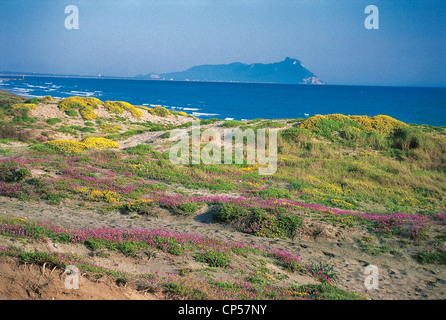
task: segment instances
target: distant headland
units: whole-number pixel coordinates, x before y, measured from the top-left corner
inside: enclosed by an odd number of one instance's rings
[[[280,62],[265,64],[260,63],[248,64],[237,62],[228,64],[210,65],[201,65],[192,67],[184,71],[158,74],[159,73],[150,73],[146,75],[140,75],[135,78],[141,79],[162,80],[189,81],[205,81],[228,82],[242,82],[265,83],[290,84],[324,84],[316,75],[304,67],[299,60],[287,57],[286,59]]]

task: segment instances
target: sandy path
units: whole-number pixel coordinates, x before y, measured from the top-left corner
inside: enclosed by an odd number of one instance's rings
[[[132,219],[128,216],[115,212],[104,214],[91,210],[81,210],[64,206],[53,206],[38,202],[23,202],[13,198],[0,197],[0,217],[19,217],[37,221],[44,221],[72,228],[98,227],[129,228],[165,228],[173,231],[203,235],[229,241],[241,241],[250,244],[279,248],[295,254],[299,254],[304,262],[319,261],[327,261],[333,265],[339,274],[338,287],[355,291],[366,295],[373,299],[446,299],[446,267],[435,265],[421,265],[408,255],[395,256],[388,254],[373,256],[361,251],[354,242],[345,241],[343,245],[337,242],[291,241],[293,240],[263,238],[231,231],[216,223],[211,223],[211,213],[204,213],[198,216],[185,218],[169,217],[161,219],[142,217],[138,219]],[[364,281],[367,277],[364,267],[370,264],[377,266],[379,271],[379,289],[367,290],[364,285]]]
[[[119,140],[118,142],[120,145],[120,149],[124,149],[132,147],[134,147],[139,144],[146,144],[160,137],[164,132],[152,132],[148,131],[150,132],[145,132],[141,134],[136,135],[124,140]]]

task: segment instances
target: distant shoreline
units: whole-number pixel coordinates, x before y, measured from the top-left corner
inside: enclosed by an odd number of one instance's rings
[[[0,80],[7,80],[1,78],[5,76],[19,76],[45,78],[45,77],[75,79],[93,79],[116,80],[125,80],[142,81],[161,82],[172,83],[176,82],[185,83],[217,83],[240,84],[256,84],[279,85],[301,86],[310,87],[330,86],[341,87],[360,87],[405,88],[423,88],[442,89],[446,89],[446,86],[427,86],[391,85],[381,85],[359,84],[333,84],[329,83],[317,84],[294,84],[284,83],[262,82],[238,81],[201,80],[179,80],[157,79],[147,79],[135,77],[104,76],[72,75],[63,75],[41,74],[17,73],[0,73],[0,77]]]
[[[196,116],[242,119],[250,119],[257,117],[275,119],[306,117],[311,115],[336,113],[374,116],[378,114],[385,114],[409,123],[427,124],[435,126],[444,126],[446,117],[442,104],[444,100],[445,88],[424,88],[330,85],[301,85],[250,83],[235,83],[161,80],[128,82],[129,78],[105,78],[34,75],[26,78],[27,81],[0,81],[0,88],[15,94],[29,98],[51,95],[52,97],[65,98],[71,96],[84,96],[113,101],[126,101],[134,105],[159,105],[177,111],[193,108]],[[110,81],[100,81],[106,79]]]

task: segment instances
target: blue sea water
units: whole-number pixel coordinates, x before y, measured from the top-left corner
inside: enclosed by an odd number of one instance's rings
[[[213,117],[221,119],[229,118],[238,120],[260,118],[280,119],[287,118],[307,117],[317,114],[339,113],[349,115],[370,115],[386,114],[404,122],[442,126],[446,125],[446,88],[352,86],[318,85],[292,85],[270,84],[205,82],[159,81],[93,78],[32,77],[28,77],[23,81],[12,81],[0,80],[0,88],[29,97],[49,95],[60,98],[76,96],[96,97],[103,101],[110,100],[126,101],[134,105],[143,105],[147,106],[160,105],[172,110],[183,111],[204,119]]]

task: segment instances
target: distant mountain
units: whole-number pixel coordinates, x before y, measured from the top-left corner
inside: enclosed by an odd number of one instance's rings
[[[229,64],[213,65],[205,65],[195,66],[185,71],[160,74],[153,73],[136,77],[140,79],[166,80],[189,81],[208,81],[231,82],[246,82],[267,83],[290,84],[324,84],[318,77],[303,66],[299,60],[293,59],[287,57],[284,61],[274,63],[266,64],[257,63],[253,64],[246,64],[238,62]]]

